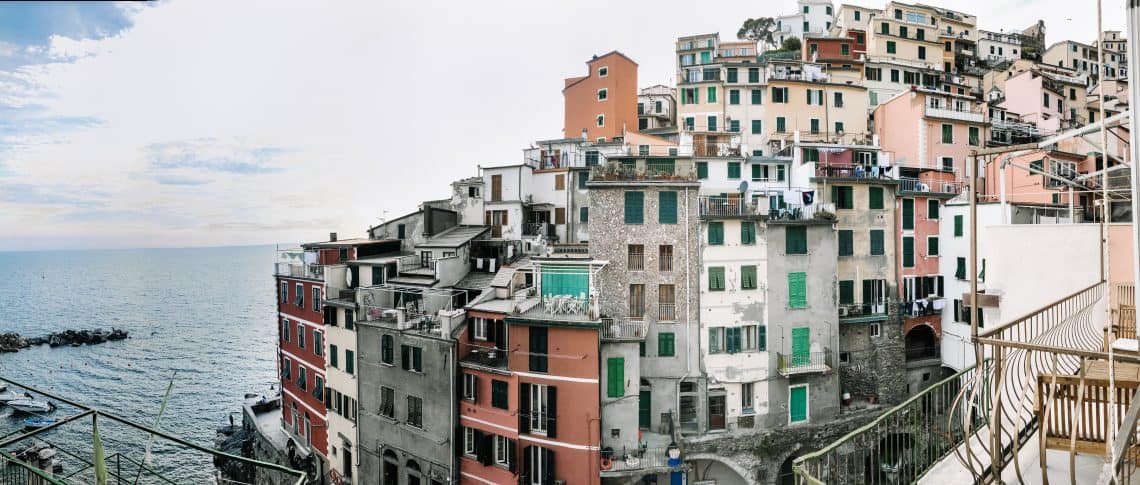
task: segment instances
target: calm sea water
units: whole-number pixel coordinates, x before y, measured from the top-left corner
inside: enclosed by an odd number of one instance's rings
[[[13,354],[0,354],[0,374],[147,425],[153,424],[171,376],[175,374],[174,390],[159,428],[195,443],[210,448],[218,427],[228,424],[228,414],[237,411],[246,392],[268,393],[275,380],[275,344],[274,283],[271,275],[274,255],[272,246],[252,247],[39,252],[0,252],[0,332],[14,331],[29,336],[69,329],[122,328],[130,331],[131,339],[84,347],[33,348]],[[180,483],[206,483],[213,470],[210,455],[160,444],[155,447],[153,465]],[[108,455],[118,451],[138,460],[147,436],[103,419],[99,421]],[[91,457],[90,419],[51,432],[46,439],[85,458]],[[0,437],[20,428],[23,417],[11,416],[11,409],[0,408]],[[112,472],[118,466],[133,478],[135,468],[125,460],[111,463]],[[78,469],[76,458],[65,457],[65,474]],[[76,413],[74,408],[63,406],[52,415],[58,417]],[[140,483],[155,483],[144,478]]]

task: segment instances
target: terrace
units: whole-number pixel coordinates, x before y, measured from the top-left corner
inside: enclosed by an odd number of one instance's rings
[[[606,164],[592,167],[589,184],[611,182],[684,182],[697,183],[697,174],[694,165],[690,158],[641,156],[635,157],[610,157]]]

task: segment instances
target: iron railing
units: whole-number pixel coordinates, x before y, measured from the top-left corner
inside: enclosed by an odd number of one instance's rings
[[[658,307],[659,311],[658,320],[661,321],[671,322],[676,320],[676,304],[671,302],[659,302]]]
[[[941,355],[941,347],[937,345],[932,346],[910,347],[905,348],[905,360],[910,361],[933,359],[940,359]]]
[[[643,320],[630,320],[626,318],[601,317],[601,337],[603,341],[612,341],[645,340],[648,330],[648,324]]]
[[[815,173],[815,177],[838,178],[863,179],[882,179],[893,180],[890,176],[884,172],[880,171],[880,167],[873,165],[865,167],[861,165],[817,165]]]
[[[877,316],[885,316],[889,314],[888,302],[882,301],[877,303],[862,303],[842,304],[838,305],[839,311],[839,316],[847,318]]]
[[[284,277],[301,278],[320,280],[324,280],[324,266],[314,263],[286,263],[280,262],[275,264],[275,275]]]
[[[961,444],[965,429],[949,418],[956,396],[977,375],[973,366],[934,384],[870,422],[818,451],[806,454],[796,459],[792,467],[798,484],[892,484],[916,482],[928,468],[940,461]]]
[[[835,203],[818,203],[809,205],[799,204],[783,204],[783,207],[773,208],[769,209],[768,214],[768,220],[773,221],[796,221],[816,219],[834,219],[835,209]]]
[[[674,464],[670,464],[667,448],[639,448],[635,450],[621,451],[613,451],[603,450],[596,452],[600,454],[602,467],[601,476],[614,475],[633,471],[642,472],[658,469],[683,468],[683,461],[679,459]]]
[[[959,194],[965,187],[965,182],[943,182],[923,181],[912,178],[899,178],[899,192],[915,192],[945,194]]]
[[[832,367],[831,350],[825,347],[821,352],[794,352],[790,354],[781,353],[777,353],[778,361],[778,368],[780,373],[786,376],[790,375],[814,373],[820,373],[830,371]]]
[[[693,149],[693,156],[700,157],[738,157],[742,156],[739,143],[711,142],[698,140],[694,140],[692,145]],[[724,130],[728,132],[728,127]]]
[[[758,206],[747,199],[743,197],[703,196],[698,196],[699,215],[702,217],[723,217],[756,215],[760,213]]]

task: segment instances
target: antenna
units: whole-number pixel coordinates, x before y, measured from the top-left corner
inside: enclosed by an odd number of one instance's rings
[[[746,193],[748,189],[748,182],[746,181],[741,181],[741,182],[738,187],[738,191],[742,194]]]

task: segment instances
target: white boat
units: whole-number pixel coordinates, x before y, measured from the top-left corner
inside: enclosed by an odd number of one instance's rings
[[[14,400],[23,399],[27,399],[27,396],[16,392],[10,391],[0,390],[0,406]]]
[[[31,413],[47,413],[52,411],[55,409],[55,405],[49,401],[25,398],[10,401],[6,404],[16,411]]]

